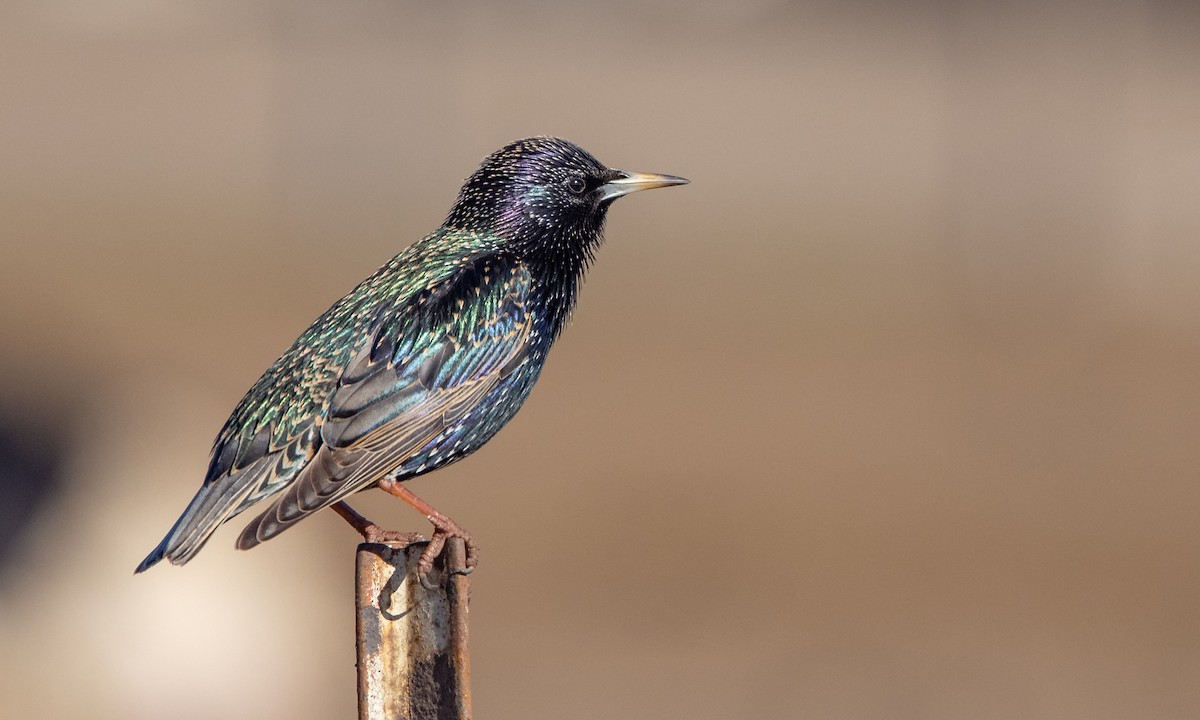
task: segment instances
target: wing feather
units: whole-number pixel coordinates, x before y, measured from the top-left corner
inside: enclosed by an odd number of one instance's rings
[[[247,549],[277,534],[304,517],[396,472],[404,463],[462,419],[528,356],[533,321],[525,306],[533,283],[528,268],[517,262],[502,264],[489,258],[485,273],[472,266],[415,299],[426,322],[413,323],[413,314],[380,324],[375,334],[357,352],[330,396],[315,455],[276,500],[244,529],[237,547]],[[461,299],[469,294],[472,298],[469,312]]]

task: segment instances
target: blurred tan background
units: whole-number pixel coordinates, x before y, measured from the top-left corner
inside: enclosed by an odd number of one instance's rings
[[[442,3],[436,9],[393,2],[134,2],[130,0],[7,0],[0,8],[0,476],[0,715],[16,718],[353,718],[352,557],[357,537],[330,512],[247,554],[231,549],[241,521],[223,529],[191,565],[131,575],[197,489],[213,435],[244,390],[316,315],[390,256],[440,223],[462,180],[486,153],[519,136],[544,133],[570,137],[615,167],[687,175],[693,185],[620,201],[576,317],[523,413],[473,458],[411,486],[474,532],[483,549],[472,605],[476,714],[482,718],[1192,718],[1200,716],[1200,447],[1200,91],[1200,11],[1188,2],[1027,3],[699,2]],[[426,530],[417,514],[373,491],[354,504],[387,526]]]

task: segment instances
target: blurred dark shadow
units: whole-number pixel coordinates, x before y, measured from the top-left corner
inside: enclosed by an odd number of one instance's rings
[[[8,581],[7,571],[22,538],[42,510],[54,501],[62,486],[60,472],[66,444],[60,436],[39,431],[21,422],[15,413],[6,413],[0,419],[0,492],[4,498],[0,505],[0,587]]]

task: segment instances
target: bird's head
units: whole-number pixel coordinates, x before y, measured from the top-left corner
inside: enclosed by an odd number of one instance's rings
[[[688,183],[685,179],[673,176],[626,172],[606,167],[588,152],[571,142],[554,137],[533,137],[515,141],[487,157],[476,172],[466,181],[445,223],[448,228],[495,233],[531,252],[576,255],[581,259],[590,257],[592,250],[600,240],[607,209],[615,198],[640,190]]]

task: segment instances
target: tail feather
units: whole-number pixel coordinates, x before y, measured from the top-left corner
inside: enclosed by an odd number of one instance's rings
[[[248,498],[260,489],[270,474],[273,464],[273,458],[265,457],[239,472],[202,486],[183,513],[160,543],[151,551],[135,570],[135,574],[143,572],[164,559],[168,559],[172,564],[183,565],[198,553],[219,526],[239,513],[249,505]]]
[[[166,554],[170,535],[168,534],[147,556],[135,569],[135,574],[141,573],[148,569],[162,560]]]

